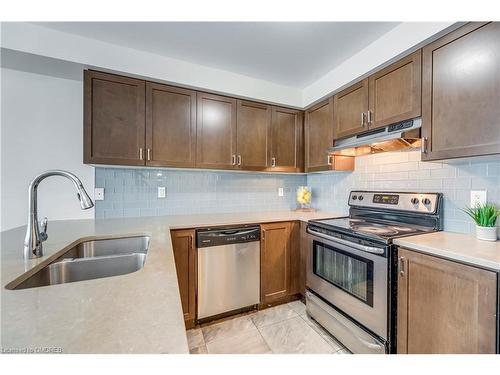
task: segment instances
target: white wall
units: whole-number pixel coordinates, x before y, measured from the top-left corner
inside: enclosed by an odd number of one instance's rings
[[[83,164],[83,90],[81,81],[9,69],[1,68],[1,91],[1,208],[1,231],[26,224],[28,205],[27,196],[29,183],[34,176],[48,169],[66,169],[78,175],[92,198],[93,197],[94,177],[94,168]],[[94,210],[81,211],[72,182],[60,177],[52,177],[39,184],[39,217],[47,216],[49,220],[62,219],[93,218]]]
[[[455,22],[404,22],[393,29],[304,89],[288,87],[267,81],[166,57],[71,34],[28,23],[1,23],[2,30],[1,47],[29,54],[44,56],[86,66],[132,75],[169,82],[175,84],[301,108],[306,107],[389,61],[397,58],[406,52],[420,46],[423,42],[434,38],[450,28],[458,26]]]
[[[424,44],[430,39],[435,39],[445,31],[458,26],[458,24],[451,22],[405,22],[400,24],[329,72],[312,84],[303,89],[303,97],[302,104],[305,107],[317,101],[346,86],[352,81],[378,69],[383,65],[387,65],[409,50],[416,50]]]
[[[164,81],[175,84],[229,94],[297,107],[302,107],[302,90],[267,81],[183,61],[75,35],[66,33],[27,23],[17,22],[8,23],[2,22],[1,44],[2,48],[63,60],[78,64]]]

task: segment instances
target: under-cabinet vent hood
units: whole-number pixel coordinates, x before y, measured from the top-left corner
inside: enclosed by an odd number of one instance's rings
[[[333,147],[329,148],[328,153],[335,155],[356,156],[374,153],[392,151],[397,151],[409,148],[414,148],[421,147],[420,129],[421,127],[421,117],[415,119],[406,121],[386,126],[386,127],[375,129],[352,137],[336,140]]]

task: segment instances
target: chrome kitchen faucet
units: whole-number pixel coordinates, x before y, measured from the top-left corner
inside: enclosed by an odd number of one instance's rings
[[[48,219],[45,217],[42,222],[42,232],[40,232],[38,221],[37,206],[37,188],[41,181],[50,176],[61,176],[70,179],[74,184],[77,191],[77,196],[80,201],[81,210],[92,208],[94,205],[84,188],[82,183],[77,176],[69,172],[62,170],[50,170],[40,174],[33,179],[29,186],[29,203],[28,222],[24,245],[24,255],[25,259],[29,259],[41,257],[43,255],[42,246],[42,242],[48,238],[47,229]]]

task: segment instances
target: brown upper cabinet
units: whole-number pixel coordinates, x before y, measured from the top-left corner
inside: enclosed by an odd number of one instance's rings
[[[367,115],[367,122],[370,129],[381,127],[421,116],[421,50],[418,51],[377,72],[369,77],[369,111]]]
[[[196,166],[202,168],[231,169],[237,164],[236,157],[236,116],[237,112],[236,99],[227,97],[203,93],[198,92],[197,95],[197,149]]]
[[[335,139],[347,137],[366,131],[421,116],[421,50],[418,50],[361,81],[338,93],[334,97]]]
[[[270,159],[271,125],[271,117],[272,115],[271,106],[253,102],[237,100],[237,126],[236,167],[248,170],[263,170],[271,165]],[[293,146],[289,145],[290,149]]]
[[[319,103],[306,111],[305,118],[305,162],[307,171],[322,171],[330,169],[329,160],[327,149],[333,145],[333,137],[334,133],[333,124],[333,97]]]
[[[110,74],[86,70],[84,74],[84,162],[92,164],[139,165],[145,165],[145,81]]]
[[[500,23],[469,23],[423,48],[423,77],[422,134],[427,146],[422,154],[422,160],[434,160],[494,154],[500,153]]]
[[[177,167],[194,167],[196,150],[196,92],[188,90],[155,83],[146,82],[146,164],[152,166]]]
[[[333,96],[328,99],[319,103],[306,111],[305,132],[305,171],[310,172],[336,170],[354,170],[354,157],[329,155],[327,149],[333,145],[334,132],[333,119]]]
[[[497,325],[496,313],[497,295],[497,273],[399,248],[398,252],[399,268],[398,276],[397,337],[397,352],[412,354],[436,354],[440,353],[461,354],[495,353]]]
[[[367,117],[368,105],[368,78],[336,94],[334,97],[334,109],[335,139],[341,138],[362,132],[364,130],[368,127]]]
[[[303,142],[303,111],[277,107],[272,107],[272,116],[271,155],[271,166],[273,171],[296,172],[302,172],[304,161]]]

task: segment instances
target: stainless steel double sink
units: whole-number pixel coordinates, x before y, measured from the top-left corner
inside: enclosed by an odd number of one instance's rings
[[[94,240],[82,242],[70,248],[57,258],[20,283],[12,282],[6,285],[6,289],[16,290],[95,279],[127,274],[140,270],[145,263],[150,239],[149,235],[111,239]]]

